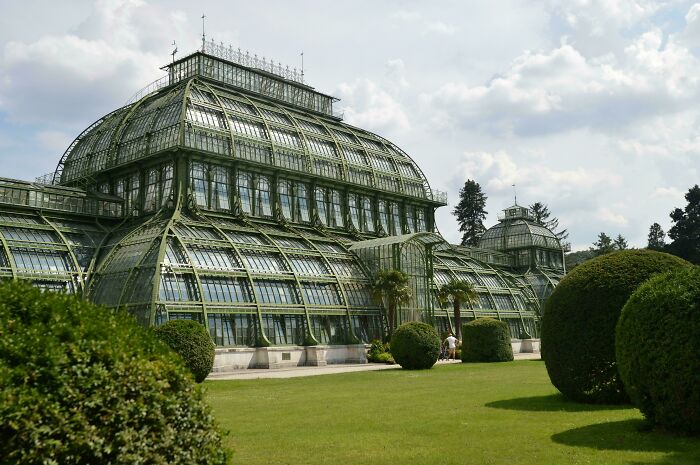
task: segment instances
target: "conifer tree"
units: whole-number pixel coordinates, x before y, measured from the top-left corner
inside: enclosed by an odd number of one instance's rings
[[[460,198],[459,202],[452,212],[455,215],[460,226],[459,230],[463,233],[461,245],[476,246],[485,229],[483,222],[487,214],[485,208],[487,197],[481,190],[480,184],[472,180],[467,180],[460,191]]]

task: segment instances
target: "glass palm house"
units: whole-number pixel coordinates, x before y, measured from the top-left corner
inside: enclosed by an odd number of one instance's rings
[[[505,210],[498,224],[485,232],[477,249],[448,244],[435,229],[434,210],[447,204],[445,194],[432,189],[419,167],[400,147],[373,133],[344,123],[334,109],[336,99],[305,84],[292,72],[208,42],[202,50],[167,65],[167,77],[148,88],[132,102],[99,119],[79,135],[63,154],[54,173],[34,183],[0,178],[0,276],[29,280],[43,289],[77,293],[108,308],[124,307],[144,325],[151,326],[173,319],[195,319],[207,326],[216,345],[231,351],[255,347],[338,346],[366,343],[386,333],[384,308],[372,299],[369,287],[373,273],[382,268],[399,268],[409,275],[413,298],[399,310],[398,322],[419,319],[431,322],[442,332],[454,327],[452,305],[439,306],[435,291],[451,278],[471,282],[479,293],[479,302],[463,305],[462,318],[496,317],[508,323],[515,338],[525,332],[536,336],[542,304],[564,273],[562,248],[556,236],[533,219],[528,209],[515,205]]]

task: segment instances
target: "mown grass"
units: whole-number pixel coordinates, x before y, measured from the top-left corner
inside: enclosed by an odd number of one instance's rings
[[[700,440],[643,431],[643,419],[637,410],[627,406],[594,406],[571,403],[563,399],[551,385],[541,361],[517,361],[497,364],[457,364],[438,366],[426,371],[393,370],[330,375],[302,378],[207,382],[208,398],[221,425],[231,433],[226,440],[234,452],[234,464],[342,465],[405,464],[604,465],[627,464],[700,465]]]

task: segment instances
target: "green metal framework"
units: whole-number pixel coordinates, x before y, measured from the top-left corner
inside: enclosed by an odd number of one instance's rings
[[[381,268],[400,268],[410,276],[414,298],[400,310],[399,320],[425,319],[444,331],[452,326],[451,309],[440,308],[435,298],[437,288],[451,278],[472,281],[480,296],[480,302],[462,311],[467,318],[493,316],[509,322],[514,335],[523,329],[536,334],[540,305],[564,271],[551,257],[562,252],[555,235],[531,221],[526,210],[507,209],[504,220],[485,234],[480,249],[450,245],[435,232],[434,210],[446,203],[446,195],[432,189],[417,164],[396,145],[372,133],[343,123],[333,111],[334,99],[306,85],[269,72],[198,52],[168,65],[168,78],[153,92],[101,118],[78,136],[65,152],[47,185],[0,179],[0,276],[28,279],[48,289],[65,289],[110,307],[125,307],[148,327],[175,318],[195,319],[207,325],[217,345],[236,347],[268,345],[337,344],[372,341],[386,330],[383,309],[371,301],[369,286],[372,273]]]

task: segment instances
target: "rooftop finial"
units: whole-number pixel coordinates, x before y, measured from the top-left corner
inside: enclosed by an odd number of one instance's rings
[[[301,55],[301,81],[303,84],[304,80],[304,53],[302,50]]]
[[[517,206],[517,198],[516,185],[514,184],[512,184],[514,195],[515,206],[516,204]]]
[[[174,40],[172,44],[174,48],[172,52],[171,51],[172,58],[172,62],[174,62],[175,55],[177,52],[178,51],[175,40]]]
[[[203,54],[206,50],[205,51],[206,46],[205,44],[206,40],[205,29],[205,19],[206,17],[203,13],[201,17],[202,21],[202,50]]]

